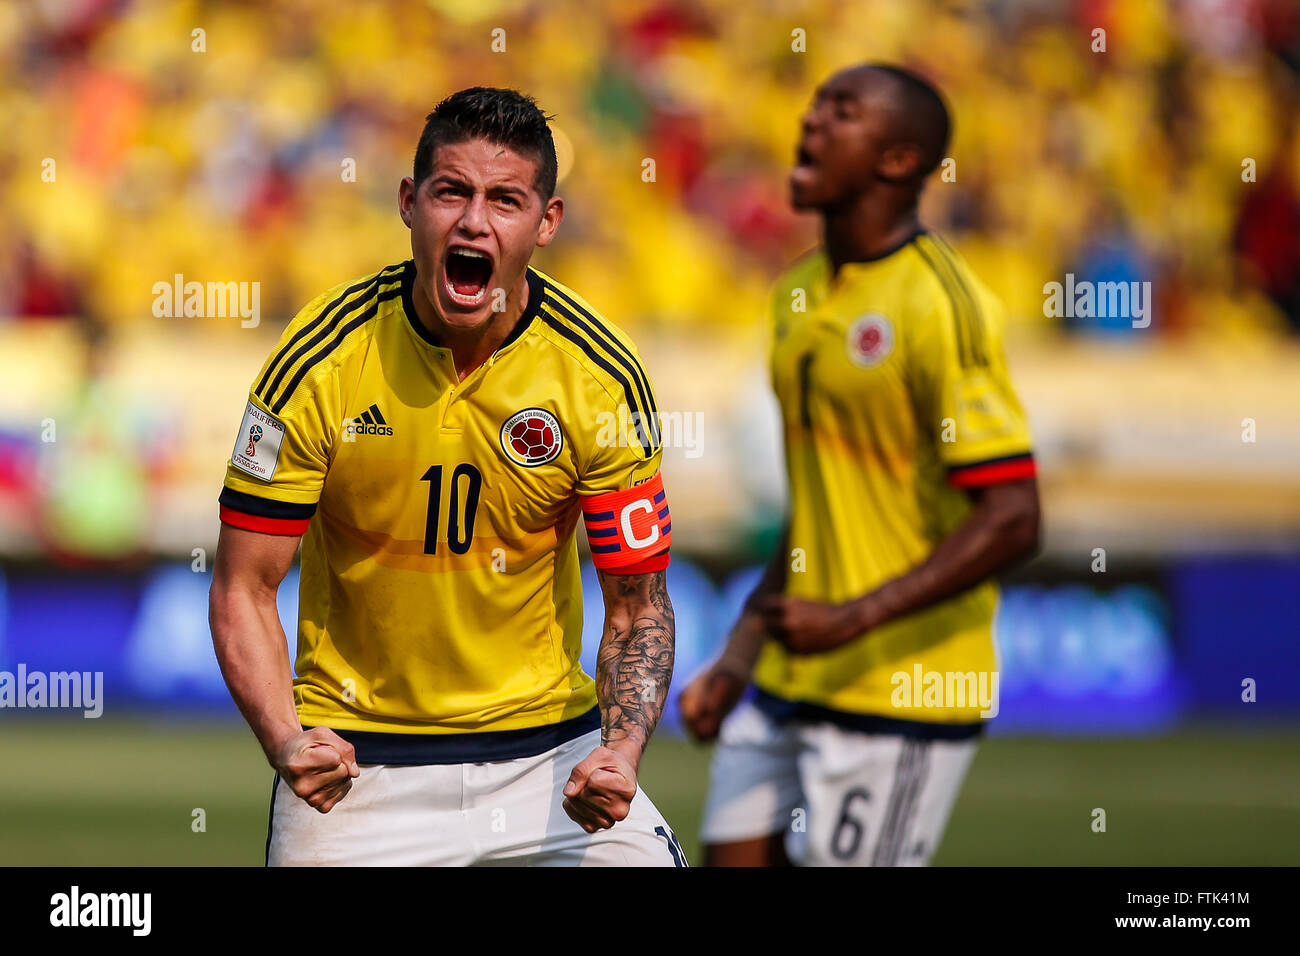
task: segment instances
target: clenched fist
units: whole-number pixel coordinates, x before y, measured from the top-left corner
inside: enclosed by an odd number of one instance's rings
[[[617,751],[601,745],[575,767],[563,789],[564,799],[562,806],[566,813],[588,833],[612,827],[615,823],[626,818],[630,810],[630,805],[637,792],[637,773],[631,762]]]
[[[316,727],[289,738],[281,747],[276,760],[276,771],[297,796],[322,813],[326,813],[350,791],[352,779],[360,775],[353,746],[327,727]]]
[[[735,674],[716,665],[706,670],[692,681],[681,694],[679,701],[680,710],[686,726],[697,741],[707,742],[716,738],[722,722],[735,706],[747,687],[747,683]]]

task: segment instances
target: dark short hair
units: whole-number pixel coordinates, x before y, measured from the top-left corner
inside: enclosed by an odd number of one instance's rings
[[[415,153],[413,178],[417,187],[432,173],[434,155],[439,146],[454,144],[481,137],[536,161],[537,168],[534,187],[545,202],[553,196],[557,178],[557,162],[553,139],[548,123],[551,117],[544,114],[532,98],[515,90],[494,88],[472,87],[455,93],[445,98],[429,113]]]
[[[914,72],[892,64],[869,63],[868,68],[889,76],[895,83],[894,103],[897,109],[899,133],[915,142],[923,150],[923,160],[917,175],[923,178],[935,170],[942,160],[950,140],[952,123],[946,103],[936,87]]]

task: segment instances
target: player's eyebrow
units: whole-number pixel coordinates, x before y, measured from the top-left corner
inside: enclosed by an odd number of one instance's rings
[[[494,199],[504,197],[514,198],[521,207],[526,206],[528,202],[530,190],[520,185],[513,183],[499,183],[487,187],[486,192],[487,197]]]
[[[437,184],[444,184],[467,188],[471,188],[470,183],[463,177],[455,173],[448,171],[443,171],[433,174],[428,181],[430,186]]]
[[[475,191],[477,187],[464,177],[449,171],[444,171],[430,176],[427,182],[430,189],[445,185],[471,192]],[[486,186],[484,190],[487,195],[494,197],[510,195],[518,198],[522,201],[526,200],[528,191],[524,186],[511,182],[501,182]]]
[[[841,87],[833,87],[826,84],[817,88],[814,92],[813,101],[818,102],[827,99],[838,102],[858,102],[861,98],[861,94],[851,88]]]

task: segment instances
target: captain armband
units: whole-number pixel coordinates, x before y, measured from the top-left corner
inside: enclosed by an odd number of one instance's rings
[[[663,570],[669,562],[669,547],[671,543],[671,520],[661,474],[658,470],[651,478],[629,489],[581,497],[581,504],[594,565],[598,570],[610,573],[637,574]]]

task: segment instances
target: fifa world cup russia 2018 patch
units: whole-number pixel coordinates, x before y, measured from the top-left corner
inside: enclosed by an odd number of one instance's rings
[[[512,415],[503,423],[500,433],[500,443],[505,454],[517,464],[526,467],[536,467],[553,461],[560,453],[563,447],[563,432],[557,419],[552,413],[540,408],[527,408]]]
[[[658,470],[650,479],[629,489],[582,497],[581,503],[594,566],[603,571],[627,569],[662,553],[666,564],[666,552],[671,543],[671,520],[661,474]],[[646,567],[645,570],[661,570],[662,567]]]
[[[893,352],[894,342],[894,334],[891,323],[886,317],[878,313],[867,313],[855,320],[849,327],[846,340],[846,348],[849,359],[860,368],[873,368],[881,364]]]
[[[248,401],[245,413],[231,458],[231,464],[255,478],[270,482],[274,476],[286,427],[276,418]]]

